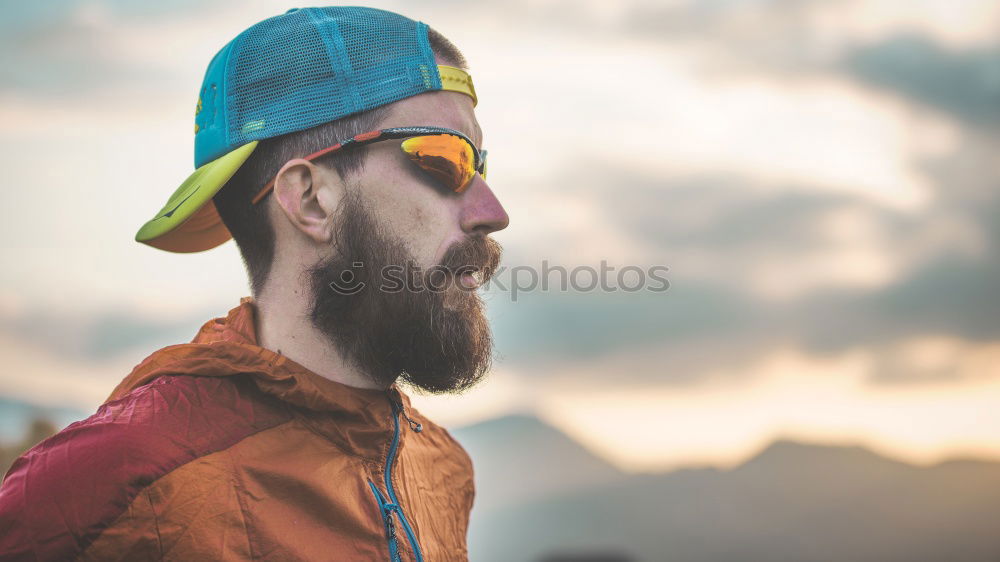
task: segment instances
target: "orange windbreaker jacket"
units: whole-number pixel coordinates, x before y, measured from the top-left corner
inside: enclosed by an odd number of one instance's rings
[[[325,379],[282,355],[256,345],[253,301],[247,296],[227,316],[206,322],[192,343],[164,347],[141,362],[94,415],[45,440],[16,461],[0,486],[0,559],[5,560],[366,560],[446,561],[467,559],[466,532],[474,495],[473,470],[469,456],[447,431],[422,416],[395,384],[385,391],[355,388]]]

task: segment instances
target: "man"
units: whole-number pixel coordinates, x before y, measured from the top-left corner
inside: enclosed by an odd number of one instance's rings
[[[389,12],[366,7],[296,9],[252,26],[226,45],[209,64],[195,116],[195,172],[136,236],[138,241],[172,252],[208,250],[233,236],[247,266],[252,292],[225,316],[206,322],[191,343],[165,347],[138,364],[95,415],[46,440],[15,462],[0,489],[0,560],[170,559],[175,560],[462,560],[474,493],[471,460],[449,433],[414,410],[397,380],[431,392],[461,392],[482,379],[489,366],[493,343],[476,289],[499,264],[500,248],[487,234],[507,227],[508,216],[486,183],[482,133],[473,112],[476,97],[462,53],[426,25]]]

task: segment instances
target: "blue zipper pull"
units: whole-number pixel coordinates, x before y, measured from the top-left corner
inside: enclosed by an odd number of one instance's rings
[[[397,540],[397,536],[395,524],[393,515],[393,511],[390,507],[395,507],[395,504],[387,504],[385,507],[387,508],[385,513],[387,520],[389,529],[390,539],[394,544]]]
[[[390,555],[390,562],[401,562],[401,557],[399,550],[396,524],[393,518],[393,511],[399,511],[398,504],[387,502],[383,497],[381,492],[369,478],[368,482],[377,502],[382,519],[386,529],[387,539]]]

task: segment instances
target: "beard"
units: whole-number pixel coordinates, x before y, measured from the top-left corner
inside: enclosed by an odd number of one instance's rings
[[[431,393],[459,393],[477,384],[488,373],[492,360],[493,340],[482,300],[476,291],[460,284],[460,272],[474,270],[481,285],[498,269],[502,249],[496,241],[481,234],[472,235],[448,249],[439,264],[423,273],[403,241],[393,236],[377,219],[358,193],[352,190],[344,199],[335,221],[334,250],[331,256],[320,261],[308,271],[312,293],[311,320],[314,327],[329,338],[345,358],[381,388],[386,388],[399,378],[412,386]]]

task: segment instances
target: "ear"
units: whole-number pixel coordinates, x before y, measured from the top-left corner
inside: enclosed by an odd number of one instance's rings
[[[299,158],[286,162],[276,175],[273,195],[280,209],[291,224],[306,236],[318,243],[329,244],[332,238],[332,221],[345,187],[337,174],[319,167],[307,160]]]

